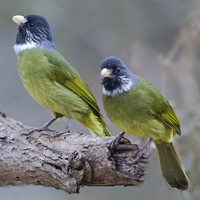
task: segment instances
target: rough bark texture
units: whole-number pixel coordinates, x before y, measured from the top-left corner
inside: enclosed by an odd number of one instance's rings
[[[78,193],[81,186],[104,186],[127,185],[139,185],[145,180],[145,167],[148,162],[148,155],[145,156],[137,162],[134,158],[134,153],[138,152],[138,146],[130,143],[121,144],[116,147],[116,151],[112,152],[108,148],[110,143],[115,137],[108,137],[100,138],[81,133],[67,133],[55,138],[50,137],[48,134],[44,135],[38,132],[35,132],[29,136],[21,136],[20,131],[26,127],[22,123],[6,117],[3,113],[0,113],[0,187],[8,184],[17,185],[22,183],[26,184],[41,185],[48,187],[52,187],[66,191],[68,193]],[[131,150],[126,150],[128,146]]]

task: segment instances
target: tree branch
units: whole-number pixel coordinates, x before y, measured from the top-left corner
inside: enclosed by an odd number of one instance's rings
[[[81,186],[100,186],[131,185],[138,185],[144,182],[145,176],[145,167],[148,162],[148,154],[138,161],[134,160],[134,155],[138,150],[138,145],[127,143],[119,145],[114,153],[111,153],[108,147],[114,137],[108,137],[100,138],[81,133],[67,133],[55,138],[40,133],[36,132],[27,137],[20,134],[21,129],[28,128],[21,123],[7,117],[2,113],[0,113],[0,186],[9,185],[17,185],[22,183],[26,184],[41,185],[48,187],[52,187],[63,190],[68,193],[78,193]],[[126,150],[128,146],[133,150]]]

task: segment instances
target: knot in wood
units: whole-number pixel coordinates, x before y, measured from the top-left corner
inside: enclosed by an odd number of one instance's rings
[[[70,155],[69,160],[69,165],[71,168],[71,169],[75,170],[79,170],[79,171],[83,169],[85,165],[85,160],[81,152],[75,151]]]

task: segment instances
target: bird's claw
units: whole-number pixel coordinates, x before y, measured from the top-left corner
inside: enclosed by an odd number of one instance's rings
[[[109,146],[110,151],[113,153],[118,149],[118,150],[121,148],[116,148],[122,144],[130,144],[131,142],[127,139],[123,137],[125,133],[126,132],[122,132],[113,140],[112,141]],[[128,146],[124,148],[124,145],[123,146],[123,148],[121,149],[125,150],[130,150],[130,147]]]
[[[134,156],[136,161],[139,161],[142,157],[143,155],[147,153],[147,150],[141,149],[139,149],[135,154]]]
[[[143,157],[148,157],[149,155],[148,154],[148,150],[152,142],[152,139],[150,139],[147,144],[146,144],[144,148],[140,149],[136,152],[134,156],[137,161],[141,159]]]
[[[125,137],[123,137],[125,133],[123,132],[122,132],[113,140],[112,141],[109,146],[110,149],[114,149],[114,147],[118,145],[122,139],[123,138]]]

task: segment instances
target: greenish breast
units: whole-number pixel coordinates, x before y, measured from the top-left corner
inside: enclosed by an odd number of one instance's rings
[[[75,93],[67,88],[63,83],[70,77],[69,72],[73,75],[73,71],[76,72],[74,69],[70,70],[64,58],[57,52],[51,52],[44,50],[34,49],[29,50],[25,50],[19,54],[17,60],[17,64],[19,75],[23,84],[25,88],[32,97],[40,104],[54,113],[58,113],[68,118],[72,118],[79,121],[84,114],[89,112],[89,107],[87,103],[80,97]],[[53,64],[53,60],[55,63],[57,64]],[[53,59],[55,55],[55,60]],[[65,77],[66,73],[68,75]]]
[[[54,109],[54,102],[53,98],[49,97],[50,90],[51,92],[53,88],[57,89],[54,82],[51,78],[51,73],[52,73],[50,65],[42,50],[30,49],[32,50],[27,50],[23,51],[18,55],[17,60],[18,73],[25,88],[32,97],[39,103],[43,106],[53,111]],[[51,93],[51,95],[54,95],[56,99],[56,94]]]
[[[126,132],[128,134],[134,135],[140,137],[151,137],[155,139],[159,139],[163,137],[166,131],[166,128],[164,124],[153,117],[149,114],[152,107],[155,102],[154,97],[148,92],[148,84],[145,80],[140,77],[136,85],[133,85],[129,91],[122,93],[113,97],[103,95],[103,103],[106,113],[113,124],[117,127],[122,131]],[[152,87],[151,84],[149,87]]]

